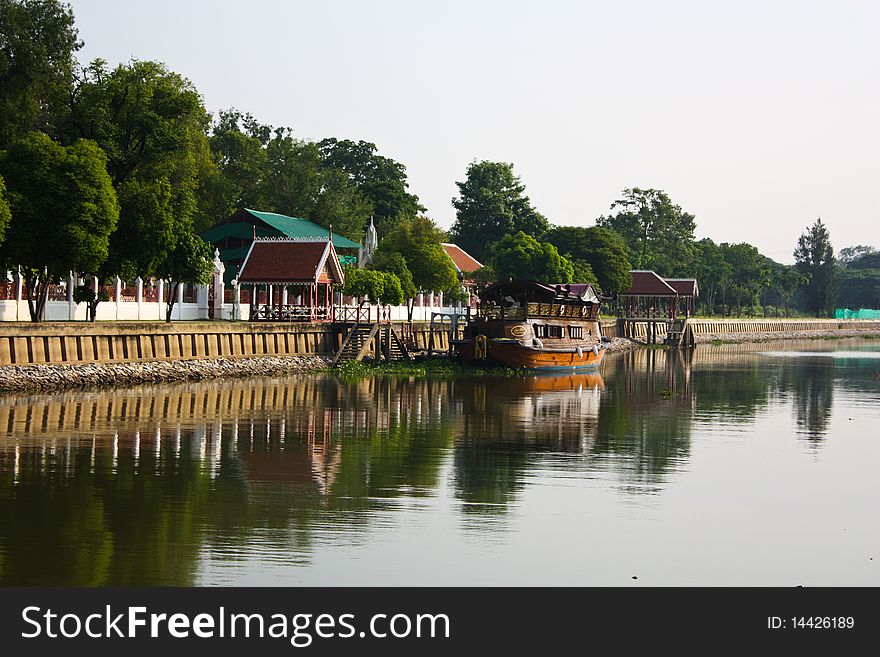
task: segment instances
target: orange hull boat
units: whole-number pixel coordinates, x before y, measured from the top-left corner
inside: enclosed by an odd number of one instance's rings
[[[485,344],[485,357],[508,367],[544,370],[563,370],[597,368],[605,356],[605,349],[597,348],[582,349],[580,354],[575,350],[563,350],[541,349],[522,346],[519,342],[494,339],[486,339]],[[459,357],[465,362],[473,363],[482,360],[477,354],[481,351],[473,339],[459,345]]]

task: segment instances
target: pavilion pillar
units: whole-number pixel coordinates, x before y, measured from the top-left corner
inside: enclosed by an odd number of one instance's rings
[[[284,286],[282,289],[281,298],[281,305],[285,306],[289,305],[289,294],[288,287]]]

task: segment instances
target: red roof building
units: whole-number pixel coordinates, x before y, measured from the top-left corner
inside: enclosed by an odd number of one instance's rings
[[[265,286],[267,294],[265,304],[256,303],[258,295],[254,293],[251,314],[251,321],[316,321],[333,320],[333,296],[332,285],[344,285],[344,274],[332,242],[327,238],[319,240],[309,239],[258,239],[253,241],[241,266],[237,280],[239,285]],[[292,293],[295,303],[288,303]]]
[[[472,273],[483,267],[483,264],[478,261],[465,251],[455,244],[447,243],[442,243],[441,245],[452,260],[455,265],[458,272],[465,275]]]
[[[694,313],[694,299],[699,293],[697,279],[664,279],[653,271],[631,270],[632,286],[618,295],[618,315],[623,317],[649,319],[663,317],[674,319],[681,314],[688,318]]]

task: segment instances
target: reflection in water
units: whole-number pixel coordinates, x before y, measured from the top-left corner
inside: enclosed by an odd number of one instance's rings
[[[774,358],[742,346],[698,348],[695,353],[645,349],[608,358],[600,374],[514,378],[412,379],[398,376],[351,381],[321,376],[249,380],[0,398],[0,560],[2,584],[183,585],[198,583],[207,563],[241,564],[244,569],[273,565],[308,570],[327,549],[368,547],[400,519],[440,513],[453,518],[460,531],[490,537],[502,520],[506,531],[515,533],[522,518],[509,515],[536,486],[600,486],[632,500],[660,494],[691,467],[693,444],[699,434],[711,437],[731,426],[745,427],[789,404],[796,430],[817,446],[827,434],[836,390],[876,394],[876,379],[857,357],[842,378],[839,359]]]

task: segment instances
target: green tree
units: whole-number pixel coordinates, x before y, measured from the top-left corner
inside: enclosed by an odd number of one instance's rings
[[[572,267],[572,282],[577,283],[588,283],[595,287],[601,288],[599,285],[598,280],[594,272],[590,263],[586,260],[570,259],[569,261]]]
[[[218,173],[206,182],[207,191],[203,209],[197,220],[198,230],[204,230],[240,207],[264,209],[307,219],[325,227],[333,226],[334,231],[355,240],[360,240],[373,208],[371,201],[363,194],[345,171],[326,165],[321,145],[293,138],[291,128],[262,124],[251,115],[232,109],[219,113],[210,138],[210,147]]]
[[[12,216],[7,240],[0,249],[6,263],[20,265],[27,279],[28,304],[32,321],[42,321],[44,314],[49,285],[73,272],[96,272],[108,257],[109,237],[116,227],[119,216],[119,207],[107,170],[107,160],[102,150],[93,141],[79,140],[65,148],[42,133],[31,133],[12,144],[0,159],[0,173],[6,181]]]
[[[548,242],[540,242],[520,230],[517,234],[505,236],[495,244],[491,264],[499,279],[512,278],[533,280],[550,283],[571,283],[573,278],[573,267],[567,259],[560,255],[556,247]]]
[[[707,237],[694,244],[694,262],[693,275],[697,278],[701,294],[701,305],[708,314],[716,314],[716,303],[719,297],[724,301],[728,283],[732,274],[732,267],[725,258],[720,246]]]
[[[413,285],[419,292],[442,292],[446,296],[455,298],[461,286],[455,266],[451,259],[446,253],[441,244],[445,236],[442,230],[427,217],[419,216],[411,218],[401,218],[379,244],[375,257],[381,262],[392,254],[397,254],[403,258],[412,276]],[[411,322],[414,306],[414,298],[410,296],[408,304],[408,315]]]
[[[778,315],[779,307],[783,308],[785,317],[790,316],[790,311],[794,297],[798,290],[804,284],[804,278],[794,266],[789,266],[766,259],[766,263],[769,270],[769,284],[764,297],[776,306]]]
[[[623,190],[622,197],[611,205],[611,210],[617,212],[597,219],[597,225],[614,230],[624,239],[629,250],[629,258],[637,270],[653,270],[663,277],[688,276],[692,267],[695,223],[694,216],[673,203],[667,194],[661,190],[632,188]]]
[[[166,314],[166,322],[171,322],[172,314],[180,286],[184,284],[205,284],[210,282],[213,268],[210,245],[195,234],[191,224],[183,223],[175,229],[176,238],[173,247],[165,252],[156,264],[155,272],[158,277],[174,283],[167,295]]]
[[[835,266],[834,252],[830,240],[830,235],[820,218],[801,235],[794,253],[797,268],[807,279],[806,287],[808,304],[817,317],[827,314],[830,309],[833,297],[833,290]]]
[[[450,232],[451,239],[478,260],[484,262],[488,261],[492,252],[491,246],[507,235],[511,235],[520,231],[537,239],[541,238],[549,226],[547,219],[533,208],[522,181],[513,173],[513,164],[496,162],[482,161],[469,164],[465,181],[456,183],[459,190],[459,196],[451,200],[458,216]]]
[[[546,233],[545,239],[556,247],[559,252],[574,263],[580,260],[589,264],[599,287],[604,293],[615,294],[628,288],[632,285],[631,268],[626,244],[616,232],[607,228],[599,227],[555,226]],[[576,271],[575,282],[591,282],[580,280]]]
[[[847,247],[840,250],[837,257],[837,261],[841,264],[845,266],[865,255],[876,253],[876,249],[874,247],[866,245],[859,245],[851,247]]]
[[[880,269],[845,267],[838,273],[837,294],[837,306],[856,310],[864,308],[880,308]]]
[[[54,135],[57,112],[67,100],[75,61],[74,55],[83,45],[78,36],[71,7],[56,0],[0,0],[0,149],[5,149],[15,140],[32,131],[41,131]]]
[[[730,274],[726,281],[725,296],[730,306],[735,306],[737,316],[741,313],[744,306],[748,308],[750,312],[759,301],[761,293],[769,284],[769,271],[765,259],[754,246],[746,243],[740,243],[734,244],[722,243],[720,249],[722,255],[729,268]]]
[[[7,233],[11,220],[11,211],[6,196],[5,184],[1,175],[0,178],[0,245],[5,241]]]
[[[355,297],[367,297],[372,301],[388,305],[399,305],[403,303],[404,297],[400,281],[396,275],[388,272],[356,268],[347,268],[345,286],[341,289],[344,294]]]
[[[188,241],[202,196],[202,187],[215,173],[206,133],[210,121],[200,95],[190,81],[157,62],[134,60],[111,69],[100,58],[78,73],[63,128],[67,140],[82,137],[95,139],[107,155],[109,171],[120,202],[119,229],[110,237],[110,255],[99,271],[92,272],[101,280],[118,276],[131,282],[136,277],[160,276],[160,260],[168,272],[168,254],[174,250],[181,236]]]
[[[426,210],[419,201],[418,197],[408,191],[408,181],[405,166],[392,159],[378,154],[376,144],[364,141],[338,140],[334,138],[327,138],[318,143],[324,168],[344,173],[347,178],[370,205],[370,212],[374,217],[379,234],[387,233],[399,218],[412,218]],[[361,233],[366,225],[360,227]]]
[[[405,299],[411,299],[418,294],[418,289],[414,282],[412,274],[408,267],[405,259],[400,253],[387,250],[377,252],[374,256],[373,260],[369,265],[369,269],[390,273],[395,275],[398,279],[401,286],[402,293]]]

